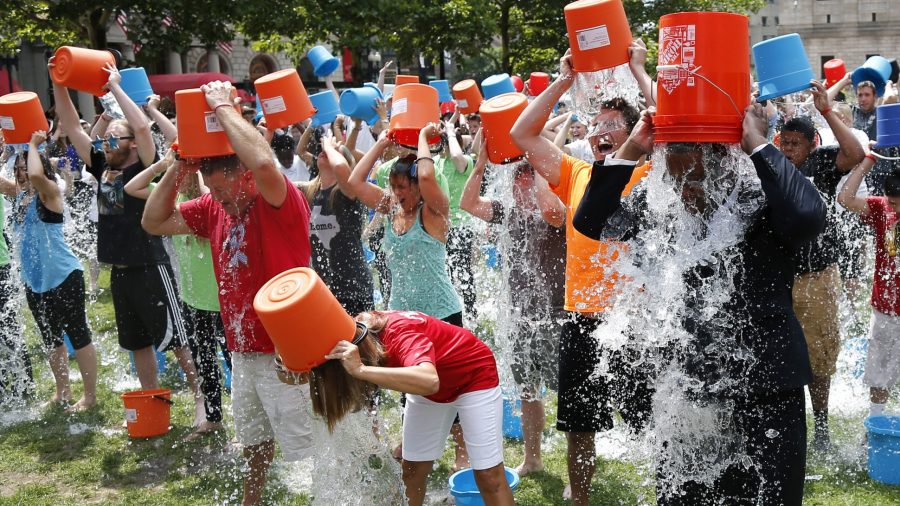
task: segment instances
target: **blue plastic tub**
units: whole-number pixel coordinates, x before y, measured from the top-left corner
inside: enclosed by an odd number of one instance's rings
[[[339,60],[330,53],[327,49],[322,46],[314,46],[308,51],[307,56],[313,68],[315,75],[319,77],[327,76],[331,74],[337,69],[340,64]]]
[[[868,456],[869,476],[874,480],[890,485],[900,485],[900,416],[888,415],[882,415],[866,418],[865,425],[868,430]]]
[[[521,399],[514,400],[504,397],[503,402],[503,433],[504,437],[519,440],[523,440],[523,431],[522,427],[521,416],[515,413],[521,413]]]
[[[890,104],[888,105],[882,105],[876,108],[877,128],[877,148],[900,146],[900,104]]]
[[[142,106],[148,103],[148,96],[152,95],[153,91],[146,72],[143,67],[131,68],[120,70],[121,80],[121,88],[137,105]]]
[[[870,81],[875,84],[877,97],[881,97],[884,92],[887,80],[890,78],[892,71],[891,63],[885,58],[880,56],[872,56],[866,60],[864,64],[853,71],[851,75],[852,82],[855,88],[861,82],[866,81]]]
[[[457,472],[450,476],[449,481],[450,494],[455,498],[457,506],[485,506],[483,500],[475,482],[473,469],[469,468]],[[516,472],[511,468],[505,466],[505,472],[508,483],[513,492],[518,488],[520,479]]]
[[[482,81],[482,94],[485,101],[497,96],[507,93],[516,93],[515,87],[509,75],[505,73],[491,76]]]
[[[342,113],[353,118],[360,118],[368,123],[377,117],[377,113],[375,109],[376,101],[383,98],[381,92],[376,87],[365,85],[364,87],[348,89],[341,93],[339,104]]]
[[[328,90],[308,96],[316,110],[316,114],[313,116],[311,126],[316,127],[331,123],[336,119],[340,111],[337,99],[332,91]]]
[[[757,43],[752,48],[759,83],[760,93],[757,100],[761,102],[810,88],[810,81],[814,79],[814,75],[809,63],[801,38],[798,34],[788,34]]]
[[[429,82],[429,85],[433,87],[438,90],[440,103],[451,102],[453,99],[450,89],[449,81],[445,80],[434,80]]]

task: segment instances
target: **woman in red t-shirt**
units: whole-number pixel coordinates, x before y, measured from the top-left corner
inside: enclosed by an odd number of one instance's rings
[[[478,487],[487,505],[513,505],[512,493],[506,481],[503,463],[502,432],[502,400],[495,359],[490,349],[471,332],[418,311],[361,312],[356,318],[362,325],[353,342],[340,341],[326,357],[329,361],[313,370],[310,383],[314,412],[326,419],[330,429],[349,412],[367,407],[374,385],[408,394],[403,423],[403,478],[409,505],[422,505],[425,496],[426,480],[435,460],[441,456],[454,418],[458,413]]]

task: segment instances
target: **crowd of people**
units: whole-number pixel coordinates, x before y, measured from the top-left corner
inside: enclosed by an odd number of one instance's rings
[[[666,349],[666,358],[707,389],[697,398],[731,406],[730,422],[753,466],[729,465],[708,482],[676,479],[663,464],[657,471],[659,505],[728,503],[801,504],[807,456],[806,387],[812,400],[814,450],[829,451],[829,393],[842,343],[837,305],[844,292],[852,301],[866,283],[867,250],[875,249],[871,327],[864,382],[870,389],[870,415],[881,415],[900,374],[900,273],[896,262],[900,180],[887,150],[875,150],[875,108],[898,101],[892,85],[879,99],[874,83],[840,80],[829,89],[815,81],[801,101],[755,102],[744,111],[740,149],[756,171],[751,185],[724,166],[730,147],[712,143],[667,143],[654,150],[654,84],[644,70],[647,48],[637,39],[630,48],[630,68],[643,94],[639,102],[607,93],[596,116],[584,117],[569,93],[578,76],[567,52],[550,87],[533,97],[508,134],[525,155],[520,161],[492,168],[479,114],[461,114],[454,102],[442,103],[440,120],[422,127],[416,146],[401,146],[390,135],[391,98],[377,104],[374,125],[346,116],[318,128],[306,122],[271,130],[253,107],[236,108],[231,84],[214,81],[200,88],[236,154],[196,160],[178,156],[176,118],[160,112],[158,96],[141,108],[122,90],[119,70],[109,65],[108,89],[119,108],[81,119],[66,88],[54,83],[51,132],[35,131],[27,149],[4,148],[0,216],[7,232],[0,242],[0,299],[3,343],[28,379],[14,384],[3,374],[4,396],[29,395],[33,388],[32,365],[15,321],[19,281],[46,350],[57,389],[49,403],[75,412],[97,404],[98,360],[86,314],[85,298],[98,290],[99,263],[109,267],[118,345],[131,353],[141,389],[159,388],[157,353],[173,351],[194,396],[194,438],[225,429],[220,352],[234,373],[231,394],[234,432],[247,461],[242,502],[258,505],[277,446],[283,460],[300,460],[316,454],[315,423],[334,429],[350,411],[378,410],[379,388],[403,392],[403,439],[396,449],[408,504],[424,503],[427,476],[453,433],[457,468],[471,467],[486,504],[514,504],[504,473],[499,353],[508,354],[521,405],[525,450],[519,476],[543,471],[541,446],[548,390],[557,396],[556,429],[566,433],[568,500],[586,506],[596,465],[595,436],[622,420],[633,435],[651,427],[658,375],[627,348],[608,349],[598,337],[628,277],[617,273],[623,246],[639,254],[646,231],[665,229],[646,187],[656,169],[685,213],[709,225],[717,215],[736,216],[734,243],[680,274],[687,294],[679,324],[690,343]],[[253,297],[269,279],[293,267],[312,267],[359,326],[356,336],[337,344],[324,365],[286,382],[272,341],[253,308]],[[507,310],[511,350],[491,350],[478,326],[475,251],[484,230],[510,238],[498,244],[503,267],[503,292],[493,295]],[[83,396],[72,404],[67,335],[83,380]],[[731,288],[725,301],[706,301],[700,289],[723,275]],[[720,362],[707,345],[727,339],[746,351]],[[484,191],[500,171],[511,176],[508,198]],[[680,440],[663,441],[659,454],[677,450]],[[715,197],[724,190],[734,201]]]

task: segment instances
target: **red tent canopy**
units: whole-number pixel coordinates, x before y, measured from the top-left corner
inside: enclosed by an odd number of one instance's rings
[[[153,92],[162,97],[169,97],[174,100],[174,96],[176,91],[187,89],[198,88],[203,85],[216,80],[233,83],[237,82],[232,77],[226,74],[213,72],[207,72],[203,73],[165,74],[148,75]]]
[[[14,80],[12,82],[12,91],[9,85],[10,82],[8,70],[5,68],[0,68],[0,95],[4,95],[13,92],[23,91],[18,82]]]

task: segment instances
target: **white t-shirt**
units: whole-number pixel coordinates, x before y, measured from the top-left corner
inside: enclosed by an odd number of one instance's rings
[[[581,139],[572,142],[566,145],[570,152],[571,156],[592,164],[595,160],[589,141],[586,139]]]
[[[304,182],[309,181],[310,177],[308,166],[296,153],[293,157],[293,161],[290,168],[286,168],[282,166],[276,156],[275,159],[276,164],[282,173],[292,182]]]

